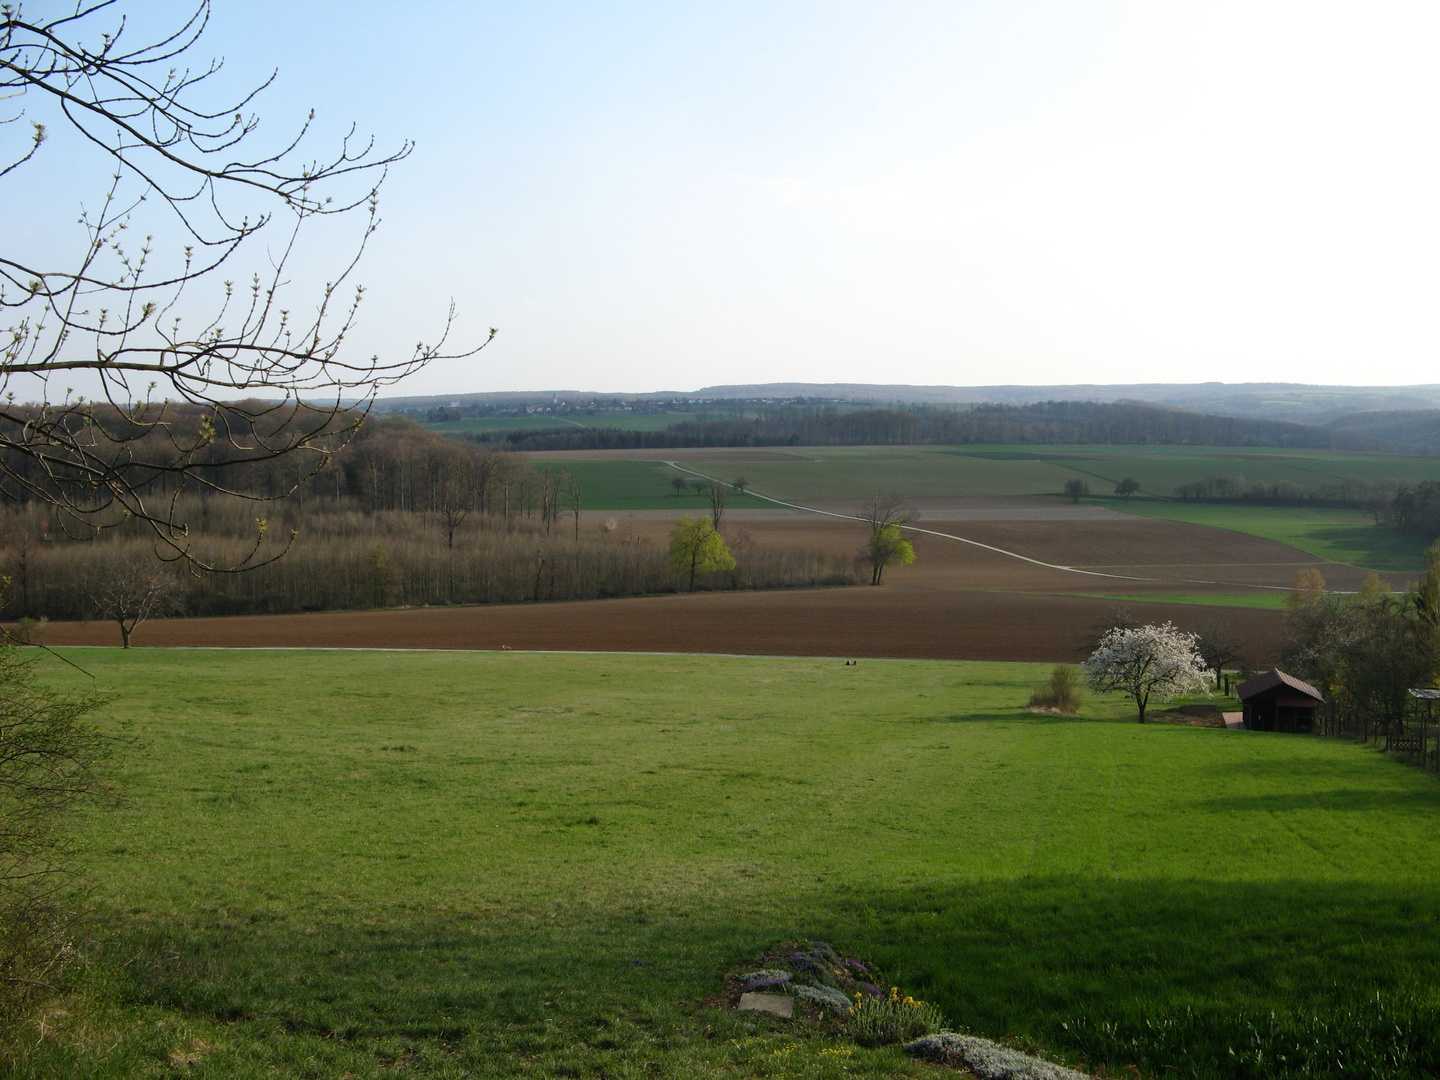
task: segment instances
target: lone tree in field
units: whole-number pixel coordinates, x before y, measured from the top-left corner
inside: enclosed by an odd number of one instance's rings
[[[679,497],[684,493],[689,483],[688,478],[682,475],[677,475],[671,478],[670,483],[674,490],[674,496]]]
[[[885,525],[872,533],[867,544],[864,557],[871,567],[871,586],[881,585],[884,570],[890,565],[910,565],[916,560],[912,543],[904,538],[898,525]]]
[[[873,495],[859,510],[857,516],[870,525],[871,534],[861,557],[871,568],[871,586],[881,585],[884,571],[890,564],[909,565],[915,561],[914,545],[903,537],[902,529],[916,520],[919,514],[895,493]]]
[[[377,195],[387,170],[410,154],[409,142],[386,152],[352,135],[317,156],[304,118],[288,133],[267,141],[252,107],[269,83],[230,90],[221,87],[221,62],[193,56],[210,17],[210,0],[193,0],[189,16],[145,39],[134,39],[124,11],[147,6],[122,0],[80,0],[68,4],[0,7],[0,134],[0,198],[40,214],[47,205],[26,182],[27,166],[63,142],[90,156],[75,167],[103,180],[79,213],[74,244],[64,236],[70,222],[31,221],[36,235],[55,237],[38,248],[4,236],[0,270],[0,498],[52,504],[67,527],[84,536],[134,520],[150,526],[160,557],[199,562],[174,494],[188,487],[254,498],[282,498],[321,467],[352,437],[378,390],[438,358],[475,352],[446,350],[453,308],[433,339],[394,359],[351,354],[349,343],[363,289],[351,280],[377,221]],[[339,255],[327,283],[300,295],[308,224],[354,216],[356,240],[347,253],[328,235],[316,238]],[[295,461],[283,491],[231,486],[235,474],[277,476],[276,471],[242,468],[281,457]],[[254,565],[261,547],[257,546],[227,570]]]
[[[1114,490],[1116,494],[1127,500],[1141,489],[1139,481],[1132,477],[1125,477],[1122,481],[1117,484]]]
[[[1087,687],[1098,692],[1118,691],[1131,698],[1137,706],[1139,722],[1143,724],[1148,703],[1152,695],[1166,701],[1178,695],[1196,692],[1208,694],[1205,662],[1197,650],[1196,635],[1182,631],[1169,622],[1164,624],[1112,629],[1103,637],[1094,653],[1083,665]]]
[[[706,497],[710,507],[712,527],[718,531],[721,525],[725,509],[731,493],[730,486],[718,481],[708,480],[702,482],[697,486],[700,493]]]
[[[90,585],[90,601],[96,616],[117,623],[122,636],[122,648],[131,648],[131,637],[136,627],[149,618],[179,613],[181,609],[181,587],[170,568],[143,557],[128,557],[105,568],[103,576]]]
[[[708,518],[693,518],[686,516],[679,521],[671,532],[669,553],[671,569],[677,573],[688,575],[688,589],[693,591],[696,575],[734,569],[737,563],[725,543]]]
[[[749,486],[748,481],[745,477],[741,476],[731,482],[731,486],[739,495],[743,496]]]
[[[1078,503],[1080,499],[1090,494],[1090,488],[1086,482],[1078,478],[1070,478],[1063,486],[1063,492],[1072,499],[1072,503]]]

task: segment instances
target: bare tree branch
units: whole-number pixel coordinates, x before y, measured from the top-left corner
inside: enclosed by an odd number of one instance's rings
[[[326,157],[303,156],[314,113],[277,145],[261,142],[253,104],[275,77],[225,98],[220,90],[221,61],[185,67],[209,21],[211,0],[200,0],[180,26],[149,41],[133,42],[117,0],[81,0],[65,15],[28,20],[21,5],[0,7],[0,128],[29,121],[25,141],[8,153],[0,137],[0,179],[13,185],[59,129],[109,161],[109,180],[96,205],[81,212],[78,249],[45,265],[0,251],[0,499],[47,501],[62,509],[77,535],[134,518],[152,525],[161,557],[194,561],[186,526],[173,516],[175,494],[194,485],[252,498],[285,495],[228,486],[215,478],[241,465],[294,454],[305,466],[291,474],[291,491],[351,438],[378,391],[441,357],[469,356],[487,344],[452,350],[453,304],[434,337],[397,358],[353,356],[346,350],[365,290],[351,279],[378,223],[378,191],[390,167],[410,155],[408,141],[386,153],[351,130]],[[290,280],[304,226],[314,219],[355,213],[358,240],[316,297],[296,297]],[[225,278],[230,263],[255,256],[263,268]],[[97,388],[88,399],[63,383],[79,373]],[[183,238],[159,251],[151,228]],[[264,560],[258,543],[247,566]]]

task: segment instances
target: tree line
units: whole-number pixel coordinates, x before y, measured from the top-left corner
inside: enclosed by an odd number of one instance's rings
[[[41,498],[19,501],[0,515],[0,571],[11,580],[3,596],[3,615],[15,620],[111,618],[124,627],[135,612],[223,615],[450,604],[586,599],[667,592],[691,586],[690,575],[672,570],[667,549],[611,516],[581,512],[581,483],[562,469],[539,467],[512,452],[457,443],[401,417],[367,423],[308,474],[293,455],[269,462],[276,475],[266,476],[259,462],[216,463],[214,487],[176,487],[167,501],[188,558],[165,563],[156,561],[156,542],[148,524],[122,518],[101,528],[78,529],[62,508]],[[755,543],[739,525],[722,525],[735,564],[692,583],[696,589],[737,589],[849,584],[856,580],[855,561],[808,550],[769,548]],[[242,483],[254,492],[274,491],[277,501],[256,503],[223,496],[225,486]]]
[[[635,431],[601,427],[585,429],[466,433],[457,436],[478,445],[501,445],[520,450],[637,449],[650,448],[863,445],[1126,444],[1179,444],[1362,450],[1389,449],[1383,440],[1305,425],[1233,418],[1140,404],[1063,401],[1024,405],[922,406],[858,409],[810,405],[779,405],[761,408],[755,418],[700,418],[683,420],[661,431]]]
[[[1280,655],[1282,668],[1314,685],[1327,700],[1319,713],[1321,733],[1342,734],[1368,739],[1395,731],[1404,723],[1410,703],[1409,689],[1435,686],[1440,675],[1440,543],[1428,550],[1429,571],[1406,592],[1398,594],[1373,574],[1355,594],[1330,592],[1318,569],[1302,569],[1286,602],[1285,633]]]
[[[1175,488],[1181,500],[1284,506],[1304,505],[1360,509],[1373,515],[1375,522],[1431,539],[1440,537],[1440,481],[1426,480],[1413,484],[1398,480],[1377,480],[1353,477],[1304,486],[1287,479],[1276,481],[1247,480],[1244,476],[1213,476]]]

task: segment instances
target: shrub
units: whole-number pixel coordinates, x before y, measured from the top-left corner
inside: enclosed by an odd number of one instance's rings
[[[1080,702],[1079,695],[1080,678],[1076,669],[1067,665],[1055,665],[1047,679],[1037,683],[1032,692],[1029,704],[1029,708],[1071,715],[1077,714]]]
[[[889,998],[869,999],[857,994],[854,1005],[848,1011],[847,1029],[852,1039],[861,1046],[874,1047],[893,1045],[909,1041],[937,1032],[943,1024],[943,1017],[935,1006],[908,996],[901,996],[897,988],[892,987]]]
[[[64,697],[35,684],[31,662],[21,659],[15,646],[0,647],[0,977],[0,1018],[10,1017],[34,991],[46,988],[45,981],[66,953],[54,897],[73,869],[63,829],[71,814],[82,804],[114,797],[103,770],[117,740],[89,722],[87,716],[102,701],[98,696]]]

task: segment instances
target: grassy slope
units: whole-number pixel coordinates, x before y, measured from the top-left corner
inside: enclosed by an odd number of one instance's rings
[[[83,840],[97,881],[103,949],[77,974],[54,1042],[24,1036],[17,1077],[166,1075],[169,1054],[200,1056],[185,1077],[590,1075],[699,1077],[931,1075],[892,1053],[763,1036],[771,1022],[699,1007],[723,971],[778,939],[813,933],[878,962],[970,1031],[1036,1037],[1058,1050],[1180,1075],[1236,1075],[1237,1060],[1279,1054],[1365,1054],[1413,1034],[1397,1075],[1436,1064],[1429,1034],[1436,996],[1440,790],[1433,779],[1352,745],[1295,737],[1038,718],[1018,708],[1039,669],[1015,665],[570,655],[75,652],[145,744],[127,767],[128,807],[97,819]],[[1123,719],[1124,703],[1098,702],[1088,716]],[[89,685],[56,664],[51,678]],[[1317,1015],[1337,1034],[1311,1037]]]

